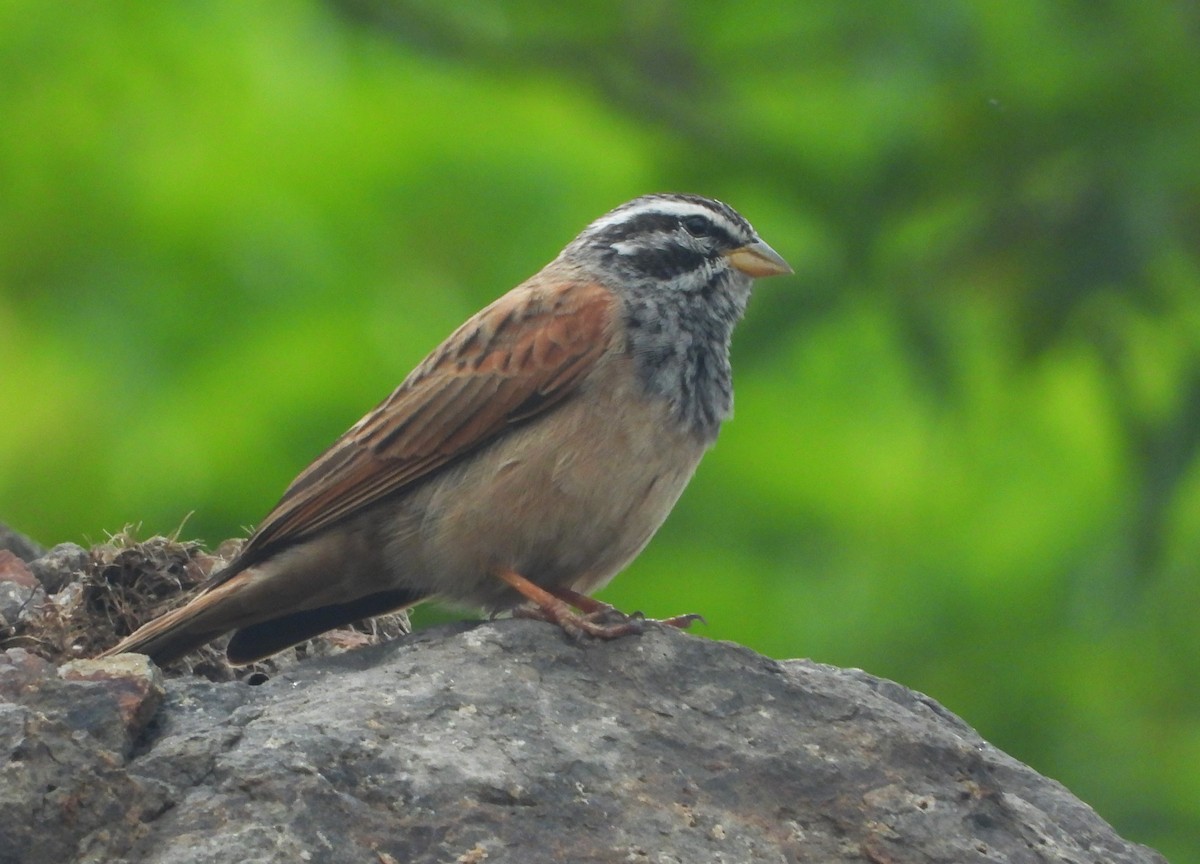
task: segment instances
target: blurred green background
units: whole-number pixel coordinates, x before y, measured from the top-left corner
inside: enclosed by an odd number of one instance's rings
[[[1009,752],[1070,787],[1126,835],[1185,862],[1200,848],[1200,458],[1200,12],[1194,3],[900,2],[851,3],[582,2],[28,3],[0,0],[0,519],[46,543],[99,541],[128,523],[216,543],[262,517],[295,473],[388,391],[460,320],[544,264],[589,220],[638,193],[696,191],[732,202],[796,268],[795,277],[762,282],[734,344],[738,412],[655,543],[603,596],[652,615],[703,611],[706,636],[739,641],[766,653],[861,667],[933,695]]]

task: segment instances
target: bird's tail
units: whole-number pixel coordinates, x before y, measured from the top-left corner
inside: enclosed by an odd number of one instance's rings
[[[425,596],[403,588],[390,589],[350,599],[344,602],[310,606],[280,600],[278,580],[252,566],[209,588],[185,605],[146,624],[100,656],[104,657],[133,652],[146,654],[159,665],[165,665],[232,630],[237,630],[225,650],[229,661],[238,665],[251,663],[325,632],[367,618],[403,609],[424,600]]]
[[[158,665],[165,665],[217,638],[237,626],[237,622],[230,620],[228,602],[246,583],[238,576],[203,592],[184,606],[171,611],[147,623],[113,647],[99,655],[105,657],[123,653],[139,653],[149,655]]]

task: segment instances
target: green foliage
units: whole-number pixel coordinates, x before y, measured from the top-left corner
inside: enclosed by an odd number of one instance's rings
[[[183,534],[218,542],[262,516],[295,472],[373,404],[463,317],[538,268],[590,219],[635,194],[668,188],[713,194],[739,207],[797,270],[796,278],[763,283],[734,345],[739,411],[659,538],[604,596],[652,615],[704,611],[711,637],[735,639],[777,656],[805,655],[890,676],[937,697],[1008,751],[1064,782],[1128,835],[1184,861],[1200,836],[1200,636],[1200,459],[1200,62],[1193,42],[1200,18],[1191,4],[719,3],[440,4],[350,0],[328,4],[28,4],[0,1],[0,286],[0,518],[46,543],[92,538],[140,520],[146,533],[170,531],[192,513]]]

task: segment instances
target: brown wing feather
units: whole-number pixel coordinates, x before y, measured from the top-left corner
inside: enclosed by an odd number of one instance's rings
[[[275,549],[311,535],[366,508],[496,437],[511,425],[546,411],[570,395],[611,342],[615,300],[609,291],[593,283],[545,284],[531,279],[472,317],[422,362],[388,398],[352,428],[297,477],[230,567],[218,577],[217,584],[270,555]]]

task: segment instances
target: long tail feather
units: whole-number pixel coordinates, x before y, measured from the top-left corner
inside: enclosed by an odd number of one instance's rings
[[[143,653],[160,665],[165,665],[232,630],[237,630],[227,649],[229,661],[239,665],[253,662],[329,630],[363,619],[409,607],[425,598],[402,588],[380,592],[339,604],[330,604],[310,609],[288,609],[277,602],[269,605],[249,602],[256,582],[263,583],[253,568],[212,587],[181,608],[169,612],[146,624],[100,656],[105,657],[123,653]]]
[[[214,639],[237,626],[236,620],[231,620],[229,601],[245,585],[244,574],[238,576],[199,595],[186,605],[171,611],[147,623],[113,647],[99,655],[105,657],[123,653],[143,653],[160,665],[165,665]]]

